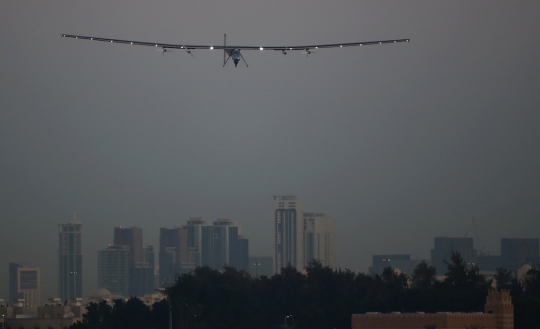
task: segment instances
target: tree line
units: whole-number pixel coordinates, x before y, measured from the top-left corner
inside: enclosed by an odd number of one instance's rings
[[[83,320],[74,324],[70,329],[169,329],[169,317],[172,317],[172,329],[350,329],[352,314],[370,312],[482,312],[488,291],[492,286],[492,280],[485,277],[476,265],[465,263],[459,253],[453,253],[443,281],[436,280],[436,269],[424,261],[418,264],[410,277],[387,266],[380,275],[369,275],[341,269],[334,270],[315,261],[310,263],[304,274],[289,266],[282,269],[281,273],[271,276],[252,277],[247,272],[228,267],[218,270],[200,266],[191,273],[179,275],[174,285],[165,290],[168,298],[147,307],[140,299],[133,297],[126,301],[116,300],[111,304],[104,302],[88,304]],[[510,289],[515,311],[515,329],[540,328],[540,267],[529,270],[525,279],[517,280],[510,271],[500,268],[495,273],[496,289]]]

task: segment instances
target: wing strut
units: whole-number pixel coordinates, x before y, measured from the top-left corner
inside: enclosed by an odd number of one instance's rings
[[[249,67],[242,54],[241,53],[240,51],[240,55],[242,59],[246,65],[246,67]]]
[[[226,64],[231,57],[232,55],[232,51],[230,55],[229,53],[229,55],[226,59],[225,61],[224,59],[224,62],[223,66],[224,68]],[[224,51],[225,53],[225,50]]]

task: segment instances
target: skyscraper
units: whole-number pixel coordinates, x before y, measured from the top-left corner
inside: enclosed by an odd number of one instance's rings
[[[83,296],[82,285],[82,223],[77,217],[74,211],[73,219],[66,224],[59,224],[58,271],[58,294],[63,301],[73,298],[80,298]]]
[[[129,228],[124,228],[120,227],[114,227],[114,246],[126,245],[130,247],[130,265],[134,265],[137,263],[144,262],[143,246],[142,237],[142,228],[136,227],[136,226]]]
[[[41,288],[40,283],[40,269],[36,267],[31,267],[30,265],[22,263],[9,263],[9,291],[10,301],[17,299],[25,299],[25,306],[39,306],[41,297],[40,292]]]
[[[147,246],[143,251],[145,261],[137,263],[132,267],[130,269],[130,296],[144,296],[144,294],[154,293],[154,273],[155,267],[153,246]]]
[[[135,226],[130,228],[114,227],[114,247],[126,246],[129,252],[128,265],[129,263],[128,278],[124,281],[128,282],[129,291],[128,295],[135,296],[140,296],[153,291],[154,281],[154,264],[153,247],[149,246],[143,250],[143,229]]]
[[[172,283],[176,275],[183,273],[183,269],[193,269],[194,267],[190,258],[190,254],[188,248],[188,228],[186,226],[175,228],[170,229],[166,228],[160,228],[159,269],[159,277],[160,285]]]
[[[203,266],[202,252],[203,248],[203,235],[205,234],[206,234],[205,242],[208,242],[211,238],[211,233],[208,229],[204,229],[205,232],[203,233],[203,228],[209,227],[213,226],[211,222],[200,217],[191,217],[188,221],[185,227],[187,228],[188,232],[188,248],[190,252],[191,262],[196,266]],[[206,259],[203,263],[207,263]]]
[[[236,221],[225,218],[218,218],[213,224],[213,232],[211,244],[211,258],[209,266],[220,269],[225,265],[233,267],[239,270],[249,271],[248,260],[248,253],[249,245],[248,240],[243,237],[241,228]]]
[[[295,196],[273,196],[273,209],[275,241],[274,252],[275,271],[278,273],[282,270],[280,269],[290,265],[300,271],[304,269],[304,249],[303,218],[303,203]]]
[[[315,260],[320,262],[323,266],[336,267],[335,258],[335,222],[333,218],[327,216],[323,213],[303,213],[304,241],[305,263],[306,267],[310,261]]]
[[[118,295],[127,297],[130,296],[130,284],[129,280],[130,268],[129,264],[130,256],[129,246],[125,245],[121,245],[117,246],[109,246],[104,250],[98,251],[98,288],[104,288],[110,291],[112,295]]]

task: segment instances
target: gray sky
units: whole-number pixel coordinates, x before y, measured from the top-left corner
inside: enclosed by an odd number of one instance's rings
[[[308,211],[325,212],[336,219],[338,266],[366,272],[372,253],[409,253],[414,258],[429,258],[434,236],[475,236],[470,217],[476,218],[480,245],[493,254],[500,254],[500,237],[540,237],[540,44],[538,40],[540,5],[539,1],[247,1],[181,1],[0,1],[0,247],[0,298],[8,298],[8,261],[28,261],[42,268],[43,298],[56,296],[57,224],[69,221],[75,208],[84,225],[84,288],[87,295],[97,288],[97,251],[112,242],[113,226],[142,226],[145,245],[158,245],[158,227],[180,226],[192,215],[207,218],[228,217],[239,221],[250,241],[251,254],[272,254],[271,194],[297,194]],[[163,55],[154,49],[60,38],[61,33],[172,43],[221,44],[226,32],[228,44],[275,45],[350,42],[411,37],[412,43],[326,50],[307,58],[299,53],[242,52],[250,67],[222,66],[222,52],[197,51],[194,58],[182,52]]]

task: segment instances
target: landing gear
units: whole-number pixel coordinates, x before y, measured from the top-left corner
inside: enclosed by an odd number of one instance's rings
[[[225,66],[229,59],[232,57],[235,65],[236,68],[240,58],[245,63],[247,67],[249,67],[247,63],[243,57],[240,51],[240,49],[229,49],[225,50],[228,55],[228,56],[224,62],[223,66]]]

